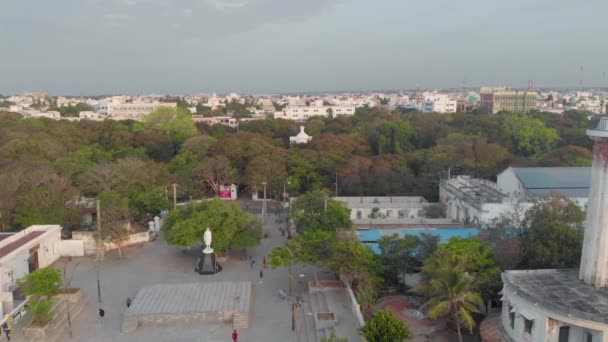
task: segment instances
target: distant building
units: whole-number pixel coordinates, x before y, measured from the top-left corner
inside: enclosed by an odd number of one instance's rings
[[[101,115],[116,120],[141,120],[145,116],[162,107],[176,108],[177,104],[173,102],[145,101],[138,100],[132,101],[124,97],[114,97],[107,101],[103,101],[97,104],[96,110]]]
[[[212,126],[218,124],[226,126],[234,129],[238,129],[239,123],[237,119],[229,116],[218,116],[208,117],[200,115],[193,115],[192,117],[195,122],[205,123]]]
[[[290,145],[301,144],[305,144],[311,141],[312,137],[305,133],[304,129],[306,128],[304,126],[300,126],[300,132],[295,136],[291,136],[289,137]]]
[[[501,111],[522,112],[524,113],[530,110],[538,108],[538,95],[535,91],[527,90],[507,90],[504,88],[489,88],[485,87],[481,88],[480,101],[480,107],[487,108],[490,113],[497,113]]]
[[[421,105],[421,111],[424,112],[450,113],[457,112],[457,102],[450,94],[440,93],[424,93],[424,100]]]
[[[103,115],[97,112],[93,111],[81,111],[79,114],[79,119],[82,120],[102,121],[106,119]]]
[[[472,112],[475,108],[475,104],[468,102],[470,101],[464,100],[457,100],[456,107],[456,112],[463,113],[468,113]]]
[[[275,118],[285,119],[299,121],[305,121],[310,118],[319,116],[326,117],[349,116],[354,115],[355,111],[355,106],[307,106],[303,105],[299,106],[287,105],[283,111],[275,112],[274,117]]]

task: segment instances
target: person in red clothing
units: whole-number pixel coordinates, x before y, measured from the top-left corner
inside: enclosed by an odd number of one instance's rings
[[[238,334],[236,330],[233,330],[232,337],[233,342],[237,342],[238,340]]]

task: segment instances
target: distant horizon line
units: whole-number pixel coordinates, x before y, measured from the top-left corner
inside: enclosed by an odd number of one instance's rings
[[[19,93],[4,93],[0,92],[0,97],[18,96],[23,94],[40,92],[50,97],[100,97],[123,96],[188,96],[206,94],[228,95],[233,93],[245,96],[274,96],[297,95],[326,95],[349,94],[384,93],[393,94],[403,92],[443,91],[455,93],[464,91],[478,90],[483,87],[502,87],[515,90],[534,90],[538,91],[549,90],[565,90],[574,91],[583,90],[581,91],[591,90],[608,91],[608,86],[562,86],[540,87],[526,88],[528,87],[516,87],[500,85],[483,85],[485,86],[471,87],[429,88],[423,87],[392,89],[347,90],[338,90],[326,91],[322,90],[316,91],[300,91],[278,92],[260,92],[216,91],[203,91],[188,93],[157,93],[153,92],[145,93],[135,93],[129,92],[119,93],[108,93],[86,94],[82,93],[77,95],[73,94],[48,93],[44,91],[40,90],[23,91]]]

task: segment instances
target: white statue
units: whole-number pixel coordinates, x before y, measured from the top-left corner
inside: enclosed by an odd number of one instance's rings
[[[203,238],[206,248],[202,251],[207,254],[212,253],[213,253],[213,249],[209,246],[211,246],[212,238],[212,233],[208,227],[204,233]]]

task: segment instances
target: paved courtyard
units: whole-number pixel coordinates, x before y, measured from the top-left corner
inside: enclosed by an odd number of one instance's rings
[[[287,291],[288,285],[287,269],[270,270],[270,266],[263,270],[263,279],[259,278],[263,258],[273,247],[283,245],[284,240],[279,231],[273,215],[267,218],[268,238],[263,239],[261,245],[250,249],[240,255],[231,257],[223,266],[223,271],[214,275],[198,275],[194,270],[198,250],[193,249],[188,251],[169,246],[160,238],[151,243],[123,250],[125,257],[121,259],[114,253],[107,254],[101,265],[101,291],[102,303],[98,304],[95,259],[90,257],[74,258],[68,268],[69,272],[75,267],[72,287],[81,287],[85,292],[89,303],[85,310],[73,321],[73,336],[70,340],[67,330],[60,341],[185,341],[203,341],[208,342],[231,341],[232,324],[210,324],[171,328],[141,327],[131,334],[121,334],[121,326],[126,306],[126,298],[133,298],[142,287],[157,284],[232,281],[238,282],[251,281],[253,285],[252,292],[252,306],[249,328],[239,330],[239,342],[258,341],[315,341],[314,328],[310,319],[310,310],[307,305],[306,284],[312,277],[312,270],[295,267],[294,273],[297,279],[295,294],[301,294],[305,302],[296,317],[309,317],[296,325],[303,328],[298,334],[291,331],[291,308],[289,303],[278,296],[279,288]],[[340,314],[346,318],[343,323],[348,326],[353,320],[348,317],[349,311]],[[98,317],[98,308],[105,309],[105,317],[102,322]],[[251,269],[249,257],[254,257],[255,265]],[[351,336],[356,336],[356,328],[352,325]]]

